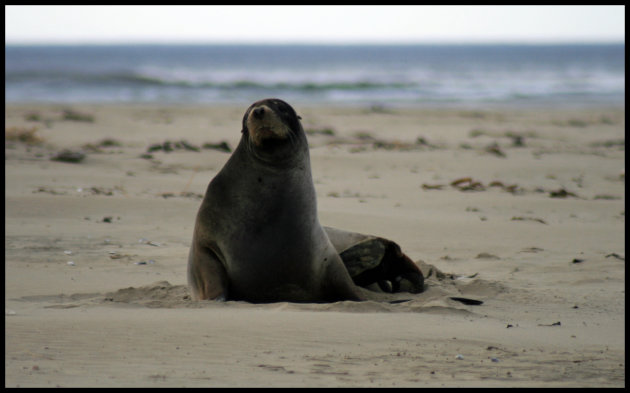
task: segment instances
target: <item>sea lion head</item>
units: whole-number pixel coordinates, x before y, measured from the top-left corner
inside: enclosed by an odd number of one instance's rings
[[[266,160],[280,160],[295,153],[297,144],[305,142],[305,135],[300,121],[300,117],[288,103],[276,98],[268,98],[253,103],[247,110],[243,118],[242,132],[247,141],[250,148],[255,155]]]

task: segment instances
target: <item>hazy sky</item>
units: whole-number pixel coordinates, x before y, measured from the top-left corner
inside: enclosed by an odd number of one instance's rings
[[[5,6],[5,43],[184,43],[411,43],[415,42],[444,43],[497,42],[624,42],[625,28],[625,11],[623,6]]]

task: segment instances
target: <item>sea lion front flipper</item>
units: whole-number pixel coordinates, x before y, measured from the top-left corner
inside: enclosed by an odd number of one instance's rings
[[[404,291],[414,293],[421,293],[424,288],[424,278],[421,271],[411,259],[401,251],[399,245],[388,239],[328,227],[324,227],[328,237],[340,256],[355,284],[364,287],[376,282],[383,292],[395,292]]]
[[[193,244],[190,250],[188,265],[188,281],[191,288],[193,300],[212,300],[223,301],[227,300],[228,292],[228,279],[225,269],[216,255],[211,249]]]

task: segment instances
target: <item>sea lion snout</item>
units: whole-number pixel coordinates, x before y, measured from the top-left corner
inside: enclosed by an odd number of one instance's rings
[[[247,118],[247,127],[251,134],[251,138],[255,145],[260,146],[265,139],[286,139],[290,131],[287,124],[282,119],[273,109],[268,106],[263,104],[256,107],[252,108]]]
[[[265,105],[260,105],[252,109],[248,117],[248,124],[254,126],[257,124],[261,124],[282,123],[281,119],[277,116],[271,108]]]
[[[264,117],[265,113],[265,108],[263,107],[259,107],[255,109],[254,108],[252,115],[257,119],[261,119]]]

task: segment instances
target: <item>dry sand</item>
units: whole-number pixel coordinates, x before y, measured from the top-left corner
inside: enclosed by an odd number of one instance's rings
[[[364,386],[601,386],[625,386],[625,274],[624,109],[556,110],[424,110],[373,108],[297,108],[308,131],[321,223],[391,238],[423,269],[429,288],[406,303],[267,304],[190,302],[186,286],[186,261],[196,212],[208,182],[218,172],[230,154],[216,149],[189,150],[181,143],[168,152],[157,150],[142,158],[151,145],[184,140],[191,146],[226,141],[233,149],[238,142],[243,107],[74,106],[33,104],[6,106],[5,167],[5,386],[151,386]],[[86,154],[79,164],[49,159],[64,149]],[[481,300],[483,305],[466,305],[450,299],[453,295]]]

